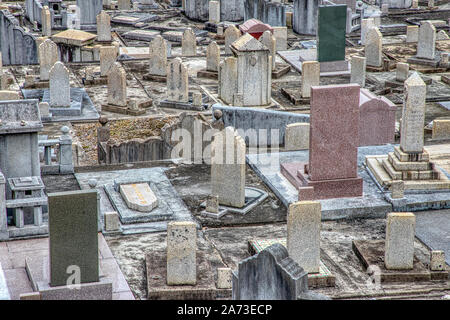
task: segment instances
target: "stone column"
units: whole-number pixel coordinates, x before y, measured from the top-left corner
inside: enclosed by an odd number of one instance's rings
[[[59,158],[60,174],[67,174],[74,173],[73,159],[72,152],[72,139],[69,133],[69,128],[64,125],[61,129],[62,134],[59,139]]]
[[[287,249],[291,258],[308,273],[318,273],[320,265],[320,238],[321,216],[321,204],[317,201],[300,201],[290,205],[288,210],[287,225]]]
[[[184,222],[172,222],[168,223],[167,234],[167,285],[195,285],[197,281],[196,259],[197,243],[197,235],[196,224],[193,222],[188,221]]]
[[[394,212],[388,214],[386,229],[385,252],[385,265],[387,269],[400,270],[406,270],[413,269],[414,248],[415,230],[415,215],[407,212]]]

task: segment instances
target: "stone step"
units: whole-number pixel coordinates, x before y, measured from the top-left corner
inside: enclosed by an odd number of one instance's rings
[[[428,161],[412,161],[414,162],[408,161],[400,161],[398,157],[396,156],[394,152],[392,152],[388,154],[389,163],[390,162],[395,170],[400,171],[424,171],[431,170],[432,168],[432,164]]]
[[[385,156],[378,157],[376,156],[366,156],[366,164],[369,169],[378,182],[381,186],[389,186],[391,183],[392,179],[383,167],[381,162],[383,159],[387,159],[387,157]]]
[[[425,150],[421,153],[417,154],[409,154],[402,151],[399,146],[395,146],[394,148],[394,152],[397,157],[400,161],[412,162],[423,161],[429,161],[429,155]]]
[[[405,181],[405,190],[441,190],[450,189],[450,181],[448,180],[422,180],[416,181],[412,180],[414,181]]]
[[[385,159],[382,160],[382,165],[383,167],[392,179],[393,180],[402,180],[403,177],[402,172],[395,170],[389,160],[385,158]]]

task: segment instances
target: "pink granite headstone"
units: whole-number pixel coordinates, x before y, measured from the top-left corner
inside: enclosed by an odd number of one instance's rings
[[[357,154],[359,142],[359,106],[360,86],[356,84],[343,85],[311,86],[310,136],[310,147],[308,172],[310,180],[323,180],[352,178],[357,176]]]
[[[309,164],[297,162],[281,164],[281,172],[289,182],[293,184],[299,191],[299,200],[309,200],[346,197],[357,197],[363,195],[363,181],[357,174],[357,159],[359,140],[359,110],[360,88],[357,84],[343,85],[313,86],[311,90],[310,137]]]
[[[395,120],[396,106],[391,101],[384,97],[378,97],[366,89],[361,89],[360,98],[360,111],[359,134],[360,138],[359,146],[379,145],[395,142]]]

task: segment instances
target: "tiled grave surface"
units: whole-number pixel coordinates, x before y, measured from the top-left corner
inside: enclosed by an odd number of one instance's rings
[[[39,239],[21,240],[0,243],[0,260],[12,300],[18,300],[20,294],[33,292],[32,285],[28,277],[25,267],[25,258],[48,261],[49,243],[48,238],[37,238]],[[100,274],[102,279],[106,279],[112,282],[113,290],[113,300],[134,300],[134,296],[131,291],[125,278],[109,248],[102,234],[100,232],[98,236],[99,246]]]

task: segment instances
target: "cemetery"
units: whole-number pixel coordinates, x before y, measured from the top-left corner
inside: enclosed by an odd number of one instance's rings
[[[430,300],[450,300],[450,5],[447,1],[387,0],[27,0],[0,2],[0,300]]]

